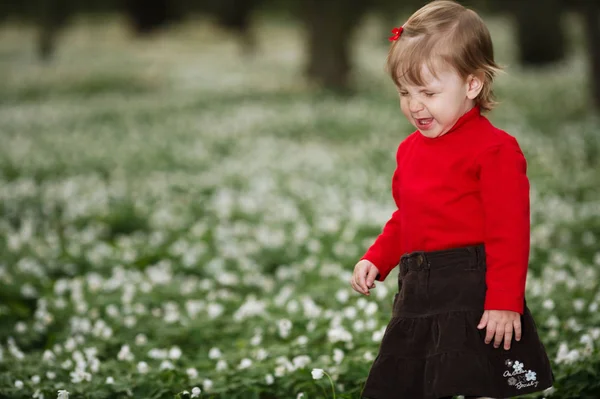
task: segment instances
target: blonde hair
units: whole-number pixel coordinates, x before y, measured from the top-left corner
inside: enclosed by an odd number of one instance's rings
[[[483,112],[491,110],[496,104],[492,87],[493,79],[503,69],[494,62],[493,45],[489,31],[480,16],[475,12],[451,0],[436,0],[426,5],[414,13],[403,26],[403,31],[399,39],[392,43],[387,60],[387,71],[397,86],[403,80],[420,86],[424,85],[421,68],[426,65],[433,75],[437,77],[435,73],[441,62],[453,67],[464,80],[473,73],[483,78],[483,88],[475,100]]]

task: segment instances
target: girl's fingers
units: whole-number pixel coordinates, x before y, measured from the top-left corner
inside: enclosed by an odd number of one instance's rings
[[[485,343],[488,344],[491,342],[495,334],[496,330],[496,323],[493,321],[489,321],[487,325],[486,335],[485,339]]]
[[[522,334],[520,317],[519,319],[514,321],[513,324],[514,325],[515,337],[516,341],[520,341]]]
[[[505,333],[503,325],[497,325],[496,328],[495,334],[494,347],[497,348],[500,346],[504,337],[504,333]]]
[[[482,329],[486,327],[488,320],[488,314],[490,314],[486,311],[484,311],[484,312],[479,323],[477,327],[478,329]]]
[[[504,334],[504,348],[505,350],[509,350],[511,345],[513,333],[513,328],[512,324],[507,324]]]

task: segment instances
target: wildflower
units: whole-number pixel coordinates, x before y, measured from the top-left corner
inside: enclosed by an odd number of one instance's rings
[[[23,381],[19,380],[16,380],[14,386],[18,389],[22,389],[24,385]]]
[[[69,399],[69,392],[66,390],[59,390],[58,393],[57,399]]]
[[[114,384],[115,381],[113,377],[112,376],[108,376],[110,377],[107,377],[105,383],[109,385]]]
[[[217,363],[216,368],[217,371],[222,371],[226,369],[227,369],[228,366],[226,361],[224,359],[220,359]]]
[[[198,387],[194,387],[192,390],[192,394],[191,396],[192,398],[201,396],[200,395],[201,391],[202,390]]]
[[[268,373],[265,377],[265,381],[267,385],[272,385],[274,383],[274,379],[273,375],[269,374]]]
[[[182,352],[180,348],[176,346],[173,346],[169,351],[169,358],[173,360],[176,360],[180,358],[182,354]]]
[[[243,358],[245,359],[242,359],[238,367],[238,369],[244,369],[249,368],[252,364],[252,360],[247,358]]]
[[[171,370],[175,369],[175,367],[172,362],[171,362],[167,360],[163,360],[160,365],[159,368],[160,370],[164,370],[166,369]]]
[[[144,374],[148,372],[149,368],[147,363],[143,361],[142,361],[137,364],[137,369],[139,373]]]
[[[188,368],[186,371],[186,373],[190,379],[194,379],[197,378],[198,374],[198,371],[194,368]]]
[[[218,348],[214,347],[210,349],[209,354],[209,358],[214,360],[220,358],[222,355],[221,351]]]
[[[318,380],[322,378],[324,374],[324,369],[314,368],[311,372],[313,379]]]

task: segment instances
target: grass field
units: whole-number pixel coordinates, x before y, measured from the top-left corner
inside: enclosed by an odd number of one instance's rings
[[[332,377],[337,398],[358,398],[390,314],[396,277],[378,285],[372,297],[361,297],[347,284],[355,264],[393,211],[390,184],[397,144],[412,131],[400,114],[395,90],[382,71],[388,43],[372,20],[356,36],[356,96],[339,98],[313,89],[302,79],[302,33],[295,24],[263,21],[258,32],[260,49],[254,58],[241,58],[233,38],[200,21],[174,28],[147,40],[133,40],[116,20],[78,23],[64,33],[55,62],[43,66],[34,59],[33,31],[12,25],[0,29],[0,292],[0,398],[53,398],[63,389],[76,398],[170,398],[198,386],[201,398],[321,398],[334,396],[328,379],[312,380],[311,369],[322,368]],[[507,21],[491,20],[498,61],[507,66],[507,73],[497,80],[497,94],[502,104],[489,118],[518,139],[528,159],[532,191],[532,249],[527,298],[553,362],[557,379],[551,398],[600,398],[600,272],[600,119],[588,103],[585,56],[577,45],[565,63],[539,72],[518,68]]]

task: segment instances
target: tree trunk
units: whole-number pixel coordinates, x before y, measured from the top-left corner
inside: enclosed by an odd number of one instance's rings
[[[323,87],[336,91],[345,91],[349,89],[349,76],[351,68],[350,47],[352,35],[368,5],[368,0],[306,0],[302,2],[303,8],[302,13],[308,32],[308,61],[305,72],[309,79],[313,80]]]
[[[508,2],[513,9],[517,24],[517,33],[519,49],[520,62],[525,65],[540,66],[559,61],[565,57],[565,46],[566,42],[564,30],[561,24],[562,8],[561,0],[525,0],[521,1]]]
[[[70,15],[73,11],[68,0],[41,0],[36,3],[38,7],[37,11],[38,27],[37,50],[38,56],[42,61],[46,62],[50,61],[54,54],[59,32],[66,23]]]
[[[584,14],[586,33],[588,44],[590,63],[590,77],[592,85],[592,95],[597,110],[600,111],[600,6],[597,1],[589,0],[585,2]]]
[[[175,15],[172,3],[167,0],[125,0],[125,12],[129,19],[135,34],[142,36],[150,33],[160,28],[177,19],[178,15]]]

